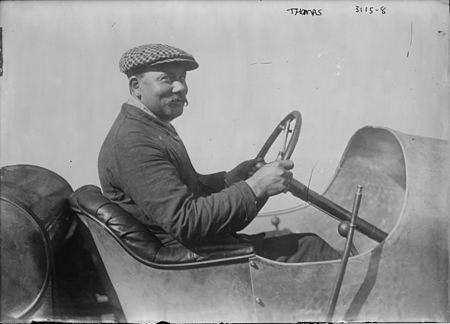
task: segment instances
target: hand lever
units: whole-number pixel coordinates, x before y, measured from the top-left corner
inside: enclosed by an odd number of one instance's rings
[[[351,247],[353,243],[353,238],[354,230],[356,226],[357,216],[358,213],[362,195],[362,187],[358,186],[355,196],[352,211],[351,219],[349,227],[349,231],[347,236],[346,241],[344,252],[342,257],[341,266],[339,270],[338,276],[336,278],[335,284],[332,292],[332,296],[330,300],[329,305],[327,316],[327,321],[330,322],[332,321],[341,288],[347,265],[350,254]]]

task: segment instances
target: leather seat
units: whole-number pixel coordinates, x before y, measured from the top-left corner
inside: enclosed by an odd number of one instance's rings
[[[193,251],[183,246],[169,247],[163,246],[159,239],[141,223],[117,204],[104,197],[99,187],[92,185],[86,185],[75,191],[70,198],[70,204],[73,211],[80,217],[88,217],[93,220],[102,225],[107,232],[132,256],[139,261],[148,265],[188,263],[206,260],[226,258],[253,254],[253,248],[250,244],[242,243],[237,244],[235,243],[201,247]]]

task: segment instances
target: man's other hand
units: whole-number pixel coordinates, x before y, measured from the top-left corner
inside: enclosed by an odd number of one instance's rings
[[[293,176],[292,172],[290,170],[294,167],[294,163],[289,160],[283,160],[279,161],[275,161],[264,165],[249,178],[246,180],[247,184],[251,187],[258,199],[276,195],[282,192],[286,192],[292,180]]]
[[[230,171],[226,173],[225,177],[225,181],[228,186],[234,183],[248,179],[252,175],[260,168],[264,165],[263,158],[254,158],[256,159],[251,159],[243,162]]]

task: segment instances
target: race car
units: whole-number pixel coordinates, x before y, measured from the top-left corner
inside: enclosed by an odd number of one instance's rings
[[[50,170],[32,165],[12,165],[1,168],[2,298],[1,321],[24,321],[40,319],[146,322],[151,321],[188,322],[282,322],[315,321],[449,321],[449,235],[448,231],[450,147],[448,141],[405,134],[392,129],[377,127],[362,127],[351,138],[329,185],[323,194],[319,194],[295,178],[288,190],[306,204],[278,212],[262,213],[252,222],[269,231],[310,232],[320,236],[336,249],[343,252],[342,260],[299,263],[282,263],[256,255],[251,245],[221,245],[208,247],[198,256],[166,247],[144,226],[117,205],[105,198],[98,187],[89,184],[74,191],[64,179]],[[282,142],[276,158],[283,159],[290,157],[297,142],[301,124],[301,115],[294,111],[281,121],[258,154],[263,159],[276,141]],[[252,233],[251,226],[243,232]]]

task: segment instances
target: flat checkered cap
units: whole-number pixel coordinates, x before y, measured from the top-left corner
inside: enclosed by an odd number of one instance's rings
[[[119,61],[120,71],[124,73],[129,77],[137,73],[142,72],[146,68],[155,66],[166,63],[181,63],[186,69],[188,71],[198,68],[198,64],[192,55],[180,49],[168,45],[160,44],[149,44],[143,45],[131,49],[124,53]]]

